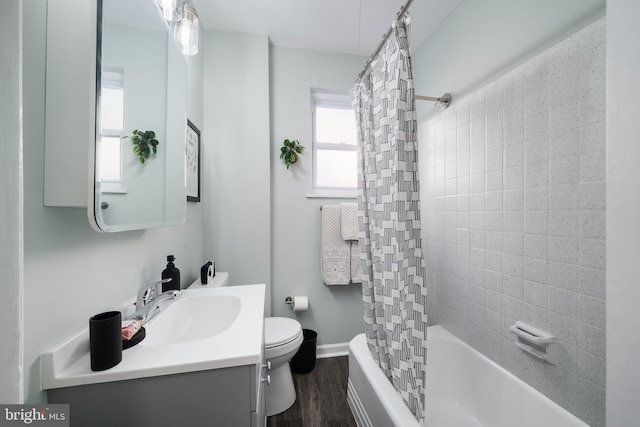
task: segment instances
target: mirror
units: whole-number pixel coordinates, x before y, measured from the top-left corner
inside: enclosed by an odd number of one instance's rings
[[[104,232],[112,232],[183,224],[186,214],[185,167],[185,141],[187,118],[187,76],[186,61],[153,0],[102,0],[98,5],[96,128],[93,200],[94,227]]]

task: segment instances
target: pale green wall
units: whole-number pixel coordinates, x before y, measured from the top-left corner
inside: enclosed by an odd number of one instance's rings
[[[605,0],[464,0],[447,18],[433,34],[420,46],[413,46],[413,68],[417,95],[440,96],[446,92],[452,93],[454,98],[462,96],[485,84],[567,37],[604,14]],[[434,113],[433,102],[419,101],[417,106],[420,117]],[[413,19],[412,26],[420,25],[419,21]]]
[[[2,68],[0,75],[0,92],[4,95],[0,107],[0,183],[0,258],[0,269],[3,273],[3,279],[0,287],[3,296],[0,300],[0,369],[1,374],[0,389],[0,403],[22,403],[22,263],[23,259],[22,248],[22,155],[20,110],[21,106],[20,65],[20,22],[21,4],[17,2],[1,2],[0,7],[0,61]]]
[[[364,331],[361,284],[343,286],[324,286],[320,277],[320,205],[333,204],[346,200],[326,199],[310,199],[305,196],[311,192],[311,113],[310,92],[311,88],[338,90],[346,92],[351,88],[366,59],[361,56],[338,54],[272,46],[270,58],[271,88],[271,179],[272,199],[271,203],[272,219],[272,314],[276,316],[296,317],[304,327],[318,331],[318,344],[346,343],[357,334]],[[288,170],[279,158],[279,151],[285,138],[300,140],[306,149],[300,160]],[[285,296],[308,295],[310,310],[295,315],[289,306],[284,303]]]
[[[230,272],[230,284],[265,283],[269,290],[271,263],[270,222],[269,103],[268,41],[267,36],[213,31],[204,31],[204,125],[202,137],[207,143],[207,149],[203,152],[205,182],[203,192],[205,210],[204,237],[205,255],[216,262],[216,270]],[[267,296],[267,312],[270,303]]]
[[[183,288],[199,276],[199,267],[203,263],[202,210],[201,204],[188,203],[186,224],[178,227],[107,234],[99,234],[90,228],[85,209],[43,207],[44,117],[46,0],[31,0],[23,2],[23,37],[24,155],[24,340],[25,398],[27,402],[44,401],[44,394],[40,392],[39,354],[86,326],[90,315],[118,308],[124,302],[134,297],[145,284],[160,278],[167,254],[174,254],[182,275]],[[201,59],[190,59],[191,93],[202,92],[200,76]],[[199,126],[202,121],[202,105],[190,103],[189,115]]]

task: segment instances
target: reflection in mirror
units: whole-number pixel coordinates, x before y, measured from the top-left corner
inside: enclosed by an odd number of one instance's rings
[[[103,0],[98,29],[98,63],[94,197],[93,207],[96,225],[102,231],[111,232],[182,224],[186,211],[185,174],[185,148],[187,92],[186,61],[153,0]],[[151,144],[147,155],[138,138],[132,138],[134,130],[153,132],[158,143],[154,154]]]

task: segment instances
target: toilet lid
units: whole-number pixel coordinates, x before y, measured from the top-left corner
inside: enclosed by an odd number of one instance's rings
[[[294,319],[278,317],[269,317],[265,319],[265,347],[271,347],[281,345],[293,340],[302,332],[301,324]]]

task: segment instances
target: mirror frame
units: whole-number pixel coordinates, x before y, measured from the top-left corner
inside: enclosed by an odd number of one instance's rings
[[[99,130],[100,101],[102,68],[102,38],[103,16],[103,2],[108,0],[97,0],[96,21],[96,28],[95,89],[95,95],[94,134],[89,147],[89,191],[87,207],[87,213],[90,224],[95,231],[107,233],[183,225],[186,220],[186,176],[183,180],[184,192],[179,195],[175,196],[175,202],[182,205],[181,217],[176,219],[115,225],[105,224],[99,214],[102,210],[102,204],[107,202],[101,202],[98,190],[99,182],[96,176],[97,149],[96,149]],[[188,100],[184,99],[185,110],[182,119],[182,132],[183,138],[175,142],[180,144],[182,148],[180,152],[186,157],[186,141]],[[171,32],[171,28],[164,22],[169,36],[167,37],[168,43],[174,43],[179,48]],[[184,85],[188,85],[188,74],[186,58],[181,54],[184,60],[186,81]],[[188,96],[188,86],[185,89],[185,97]],[[181,164],[185,163],[184,158]],[[154,0],[146,0],[152,2]]]

